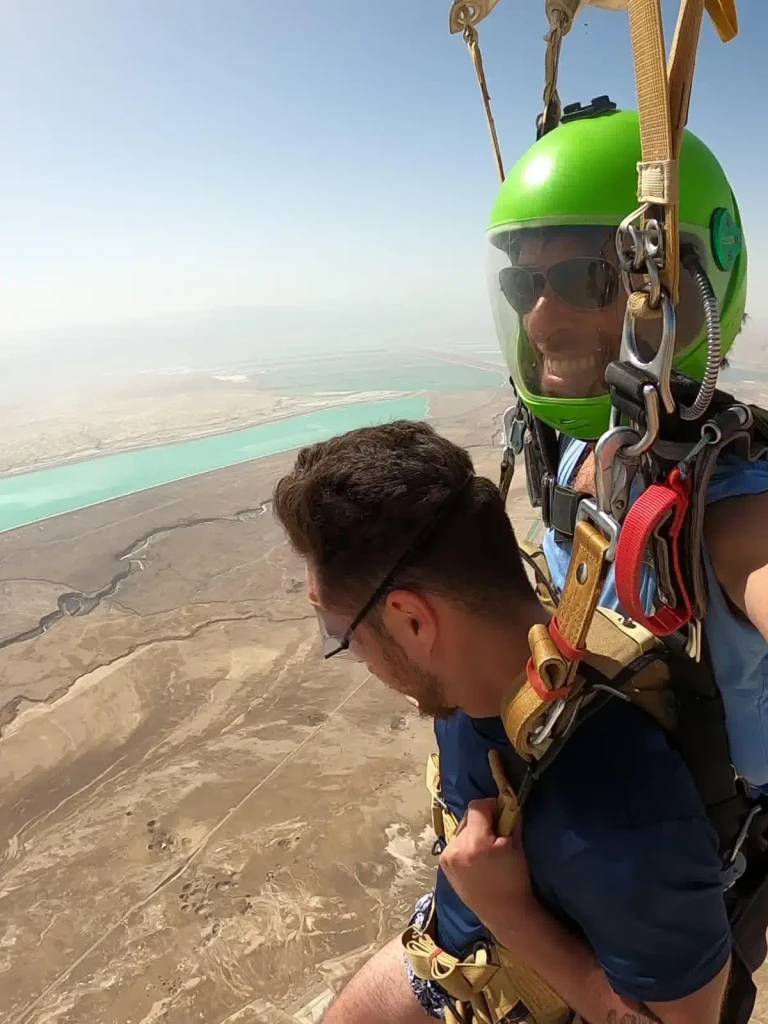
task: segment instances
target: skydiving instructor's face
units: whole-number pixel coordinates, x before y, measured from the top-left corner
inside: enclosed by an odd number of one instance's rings
[[[627,298],[618,267],[613,230],[609,228],[604,236],[586,240],[582,232],[566,231],[532,233],[522,238],[512,266],[503,272],[506,297],[519,315],[532,350],[534,365],[528,367],[538,393],[558,398],[589,398],[605,393],[605,372],[609,363],[619,358]],[[680,352],[699,335],[703,327],[703,309],[693,278],[684,270],[680,282],[680,300],[676,308],[676,351]],[[636,320],[635,330],[636,343],[641,357],[650,360],[661,342],[661,318]],[[633,278],[633,287],[642,287],[643,279]]]
[[[539,376],[541,392],[556,397],[589,397],[603,392],[605,371],[608,364],[619,356],[626,299],[615,262],[609,258],[611,240],[607,240],[600,255],[591,259],[585,255],[580,239],[567,233],[551,237],[535,237],[524,241],[518,261],[520,265],[540,268],[545,271],[546,282],[540,278],[532,308],[522,316],[525,331],[540,363]],[[599,277],[606,301],[603,308],[585,308],[567,300],[570,289],[576,290]]]

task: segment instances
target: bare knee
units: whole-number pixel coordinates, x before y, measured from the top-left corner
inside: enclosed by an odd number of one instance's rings
[[[407,973],[400,939],[396,938],[375,954],[354,976],[331,1005],[322,1024],[434,1024],[434,1020],[420,1006],[411,988]]]

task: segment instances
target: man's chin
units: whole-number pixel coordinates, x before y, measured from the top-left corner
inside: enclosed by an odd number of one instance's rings
[[[436,720],[448,720],[455,714],[458,709],[454,708],[440,707],[424,707],[419,703],[418,708],[420,716],[424,718],[428,718]]]
[[[541,386],[544,394],[556,398],[577,398],[588,397],[595,394],[598,389],[602,390],[603,386],[593,375],[587,376],[561,376],[551,373],[543,373],[541,380]]]

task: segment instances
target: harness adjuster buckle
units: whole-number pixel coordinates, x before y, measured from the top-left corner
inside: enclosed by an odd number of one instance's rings
[[[565,699],[570,695],[572,687],[570,684],[565,686],[554,689],[549,688],[542,679],[534,664],[533,659],[529,658],[526,667],[526,673],[527,679],[533,689],[541,700],[545,703],[553,703],[561,699]]]
[[[615,519],[609,514],[599,508],[596,502],[589,498],[584,498],[579,504],[576,516],[576,526],[583,520],[589,521],[601,531],[608,541],[609,545],[604,557],[609,562],[614,560],[619,536],[619,527]]]

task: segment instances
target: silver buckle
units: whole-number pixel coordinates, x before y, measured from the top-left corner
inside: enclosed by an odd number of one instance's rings
[[[604,533],[610,542],[605,555],[606,561],[614,561],[619,533],[619,526],[613,517],[606,512],[601,510],[592,499],[586,498],[579,503],[576,518],[576,526],[583,520],[589,521]]]

